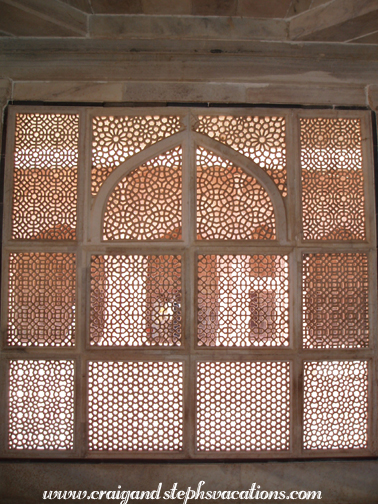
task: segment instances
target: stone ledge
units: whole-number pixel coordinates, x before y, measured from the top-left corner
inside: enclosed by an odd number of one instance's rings
[[[13,101],[72,102],[102,103],[107,102],[119,103],[126,102],[164,103],[168,102],[197,103],[234,103],[302,105],[366,106],[366,94],[364,85],[346,85],[342,86],[321,84],[274,83],[246,83],[156,82],[116,82],[56,81],[45,82],[35,81],[14,81]]]
[[[221,463],[196,461],[196,463],[149,462],[137,463],[128,461],[103,463],[75,462],[22,462],[6,461],[0,462],[2,477],[0,483],[0,500],[2,504],[39,504],[42,500],[43,492],[47,490],[85,490],[89,492],[101,490],[117,490],[119,484],[123,490],[155,490],[162,482],[162,493],[172,488],[175,482],[179,490],[186,490],[189,486],[195,489],[200,481],[204,481],[203,490],[249,490],[254,482],[260,486],[260,490],[275,491],[287,491],[314,490],[322,492],[321,504],[370,504],[378,502],[377,460],[323,461],[281,462],[227,462]],[[241,499],[226,501],[218,499],[214,503],[226,502],[243,503],[248,501]],[[153,502],[176,502],[182,504],[183,498],[165,501],[160,499]],[[205,503],[209,500],[191,499],[188,503]],[[128,504],[136,502],[151,502],[130,500]]]
[[[248,19],[240,17],[192,16],[179,16],[101,15],[91,15],[89,19],[89,35],[95,38],[128,39],[174,39],[217,40],[286,40],[288,36],[288,22],[280,19]]]

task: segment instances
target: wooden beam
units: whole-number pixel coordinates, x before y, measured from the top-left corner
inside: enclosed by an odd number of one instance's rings
[[[329,28],[340,24],[369,13],[373,13],[378,10],[378,0],[334,0],[326,4],[322,4],[315,8],[306,11],[290,19],[289,33],[291,40],[304,40],[315,36],[315,34]]]

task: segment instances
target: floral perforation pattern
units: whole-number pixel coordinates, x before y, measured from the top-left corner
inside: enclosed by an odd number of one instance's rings
[[[363,348],[369,345],[368,296],[368,259],[366,254],[358,253],[338,254],[309,254],[303,257],[303,344],[305,348]]]
[[[198,263],[198,344],[208,346],[287,346],[289,337],[288,309],[289,303],[288,257],[275,255],[199,255]]]
[[[319,118],[305,119],[301,118],[300,122],[301,126],[302,201],[303,211],[303,239],[318,240],[365,240],[364,187],[362,164],[361,129],[360,119],[333,119]]]
[[[290,364],[286,362],[199,362],[197,366],[197,450],[202,451],[238,451],[285,450],[289,449],[290,439],[289,428],[290,406],[290,389],[289,384]]]
[[[51,114],[16,114],[16,124],[13,187],[12,238],[17,239],[42,239],[49,240],[76,239],[77,174],[78,154],[78,133],[79,119],[78,115]]]
[[[157,451],[177,451],[182,449],[182,431],[183,409],[182,401],[183,391],[183,367],[181,362],[89,362],[89,394],[88,398],[89,432],[89,450]]]
[[[8,319],[8,344],[12,346],[16,345],[27,346],[72,346],[75,341],[75,287],[76,283],[75,254],[49,253],[24,253],[11,253],[9,259],[9,296]]]
[[[182,151],[180,146],[151,160],[132,171],[120,181],[113,191],[108,200],[104,217],[103,234],[105,240],[176,240],[181,238],[182,194]]]
[[[368,385],[368,369],[366,361],[321,361],[321,362],[304,362],[304,449],[333,449],[366,448],[367,444]]]
[[[9,371],[9,448],[20,450],[68,450],[73,448],[74,414],[74,362],[62,360],[11,360]]]
[[[92,127],[92,194],[96,196],[103,183],[113,170],[133,155],[141,151],[147,147],[184,129],[179,117],[175,116],[143,116],[127,117],[102,116],[93,118]]]
[[[200,146],[197,150],[197,239],[250,240],[270,240],[275,239],[275,218],[273,205],[267,192],[256,180],[231,162],[218,156]]]
[[[236,116],[198,116],[194,125],[194,130],[226,145],[239,152],[245,156],[250,158],[263,169],[265,170],[275,183],[283,196],[287,195],[286,145],[285,130],[285,117]]]
[[[158,256],[105,256],[92,256],[91,277],[91,315],[90,334],[91,344],[105,346],[113,345],[120,346],[181,346],[181,256],[164,255]]]

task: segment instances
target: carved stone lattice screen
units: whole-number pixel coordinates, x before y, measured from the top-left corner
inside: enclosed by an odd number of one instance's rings
[[[199,450],[214,451],[288,450],[290,445],[290,377],[290,364],[286,362],[266,362],[199,362],[197,369],[197,440]]]
[[[19,106],[9,108],[6,149],[1,318],[2,322],[0,450],[3,457],[75,458],[242,459],[377,456],[376,323],[377,282],[374,189],[371,120],[366,111],[256,109],[36,107]]]
[[[45,239],[60,240],[76,238],[77,175],[78,153],[78,114],[17,114],[14,148],[12,238],[24,240],[33,239]]]

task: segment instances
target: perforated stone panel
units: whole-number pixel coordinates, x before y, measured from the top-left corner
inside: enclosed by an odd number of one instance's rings
[[[198,260],[198,344],[208,346],[287,346],[289,342],[289,308],[288,257],[275,255],[199,255]]]
[[[358,348],[367,347],[369,343],[368,296],[368,259],[366,254],[360,253],[338,254],[309,254],[303,256],[303,344],[305,348]]]
[[[78,151],[78,138],[79,116],[63,114],[16,114],[16,123],[13,186],[12,239],[42,239],[55,240],[76,238],[77,175]]]
[[[197,450],[202,451],[220,451],[285,450],[289,449],[290,439],[289,427],[290,409],[290,389],[289,384],[290,364],[285,362],[200,362],[197,365]]]
[[[183,365],[179,362],[89,362],[88,384],[89,388],[88,402],[89,428],[89,450],[158,451],[176,451],[182,449],[182,430],[183,408],[182,401]]]
[[[368,389],[368,369],[366,361],[322,361],[318,362],[304,362],[304,449],[334,449],[367,448]]]
[[[9,448],[21,450],[67,450],[73,448],[74,415],[74,362],[66,360],[11,360],[9,366]]]
[[[301,129],[302,200],[303,212],[303,239],[338,240],[365,240],[365,224],[361,137],[361,127],[359,119],[335,119],[317,118],[305,119],[300,119]]]
[[[180,122],[180,118],[176,116],[120,116],[118,117],[110,116],[93,117],[92,128],[92,194],[96,196],[102,184],[114,169],[124,162],[125,160],[149,146],[182,130],[183,126]]]
[[[145,346],[161,345],[166,346],[181,346],[181,256],[164,255],[158,256],[105,256],[92,256],[91,279],[91,321],[90,332],[92,345]]]
[[[198,116],[194,126],[194,130],[222,143],[250,158],[269,174],[278,187],[283,196],[287,196],[287,188],[286,181],[287,177],[286,166],[285,118],[281,117],[237,116]]]
[[[198,239],[249,240],[266,240],[275,239],[275,219],[273,205],[265,189],[252,177],[231,162],[218,156],[200,146],[197,150],[197,235]]]
[[[105,240],[176,240],[181,238],[182,192],[182,151],[180,146],[156,157],[145,164],[134,170],[121,180],[115,188],[108,200],[104,217],[103,232]]]
[[[73,346],[75,339],[75,301],[76,269],[74,254],[49,253],[28,253],[12,253],[9,257],[9,285],[8,322],[8,344],[12,346],[16,345],[27,346]]]

